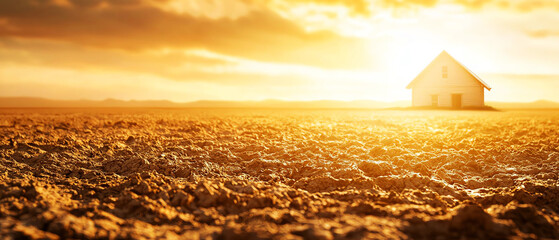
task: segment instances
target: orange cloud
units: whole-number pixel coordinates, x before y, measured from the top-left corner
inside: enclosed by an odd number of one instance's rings
[[[328,67],[355,65],[350,61],[341,62],[335,59],[330,60],[302,53],[308,48],[313,50],[317,45],[347,44],[347,49],[334,49],[332,54],[337,54],[340,59],[351,59],[356,52],[362,52],[360,40],[342,37],[327,31],[310,33],[305,31],[298,25],[268,10],[255,11],[237,19],[211,19],[164,11],[159,8],[137,1],[126,1],[127,4],[115,4],[117,0],[104,0],[73,1],[71,6],[61,6],[50,1],[28,0],[0,0],[0,19],[4,19],[4,24],[0,24],[0,37],[16,37],[61,40],[94,47],[124,49],[134,51],[165,48],[186,49],[190,48],[205,49],[230,55],[265,61],[291,62]]]
[[[71,69],[86,72],[121,72],[125,73],[156,76],[182,82],[201,82],[216,83],[224,85],[270,84],[273,79],[275,85],[298,83],[302,80],[292,78],[279,80],[287,75],[273,77],[269,75],[265,78],[261,77],[268,74],[265,70],[243,67],[245,63],[235,58],[217,55],[206,55],[189,52],[171,51],[139,52],[129,52],[94,49],[66,43],[31,40],[0,39],[0,65],[19,65],[50,68],[55,69]]]
[[[436,6],[441,3],[454,4],[466,7],[470,9],[477,10],[481,9],[486,6],[492,5],[504,10],[514,10],[526,12],[538,9],[548,9],[559,10],[559,1],[557,0],[483,0],[414,0],[379,0],[384,6],[396,8],[405,8],[413,6],[430,7]]]
[[[389,7],[402,8],[413,6],[433,7],[434,6],[440,1],[438,0],[381,0],[382,4]]]
[[[559,36],[559,30],[551,30],[543,29],[541,30],[527,31],[527,34],[532,37],[537,38],[555,37]]]
[[[229,39],[253,39],[252,43],[239,43],[237,47],[244,48],[248,44],[257,46],[264,42],[273,43],[275,39],[279,39],[286,36],[291,38],[280,40],[288,40],[300,42],[315,40],[325,36],[321,34],[307,34],[292,23],[270,12],[256,12],[235,21],[226,19],[214,20],[166,12],[154,7],[140,4],[96,8],[102,0],[74,1],[74,7],[58,6],[47,1],[25,0],[18,1],[2,0],[0,4],[0,14],[11,28],[6,27],[0,28],[0,35],[5,36],[11,36],[58,39],[96,46],[135,49],[166,47],[204,47],[208,45],[222,46],[231,44]],[[102,1],[107,4],[112,1]]]
[[[310,3],[319,5],[336,6],[341,6],[345,7],[350,10],[351,13],[355,15],[365,15],[365,16],[370,14],[370,8],[371,6],[369,1],[363,0],[288,0],[289,4],[308,4]]]
[[[465,6],[471,9],[480,9],[486,5],[488,4],[492,4],[493,1],[489,0],[455,0],[455,3]],[[505,7],[505,5],[500,5],[500,7]],[[507,3],[509,2],[503,1],[501,1]],[[506,6],[508,6],[507,4]]]
[[[538,9],[551,9],[559,11],[559,1],[557,0],[525,0],[514,6],[517,10],[526,12]]]
[[[498,8],[508,10],[514,10],[523,12],[527,12],[539,9],[550,9],[559,11],[559,0],[522,0],[518,1],[512,0],[454,0],[455,3],[461,5],[465,6],[471,9],[480,9],[486,6],[491,5],[497,6]]]

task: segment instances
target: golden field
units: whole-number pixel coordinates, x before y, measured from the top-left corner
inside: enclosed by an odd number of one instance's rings
[[[155,239],[362,239],[559,239],[559,111],[515,111],[493,112],[458,111],[295,110],[219,109],[2,109],[0,116],[0,237],[6,239]]]

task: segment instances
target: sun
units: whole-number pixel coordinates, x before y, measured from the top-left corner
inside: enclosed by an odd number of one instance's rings
[[[401,44],[394,49],[393,61],[395,65],[393,67],[401,71],[408,72],[411,74],[417,74],[435,57],[442,51],[444,50],[444,46],[438,44],[427,37],[414,35],[416,36],[407,36],[405,40],[400,40]]]

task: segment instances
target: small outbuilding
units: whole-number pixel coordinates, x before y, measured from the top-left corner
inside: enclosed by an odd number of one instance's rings
[[[484,99],[484,89],[491,90],[490,86],[479,77],[464,66],[446,52],[442,51],[412,82],[408,84],[407,89],[412,89],[412,107],[437,107],[460,108],[480,108],[485,106]]]

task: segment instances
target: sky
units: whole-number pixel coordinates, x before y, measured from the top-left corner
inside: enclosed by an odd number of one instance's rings
[[[180,102],[200,100],[263,100],[270,99],[293,100],[366,100],[389,101],[411,100],[411,92],[405,86],[444,49],[493,87],[486,95],[486,100],[524,102],[545,99],[559,102],[559,0],[180,0],[0,0],[0,97],[22,96],[69,100],[78,99],[99,100],[109,98],[128,100],[163,99]]]

